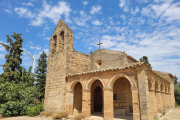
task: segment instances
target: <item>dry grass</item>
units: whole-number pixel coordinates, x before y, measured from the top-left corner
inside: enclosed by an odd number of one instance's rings
[[[74,120],[80,120],[84,118],[84,117],[82,113],[78,113],[74,115]]]
[[[55,113],[54,113],[50,116],[54,119],[62,119],[63,118],[62,113],[63,112],[57,112]]]
[[[40,114],[40,116],[45,116],[46,117],[51,116],[52,112],[48,111],[42,111]]]
[[[68,111],[63,111],[62,114],[63,118],[68,118]]]

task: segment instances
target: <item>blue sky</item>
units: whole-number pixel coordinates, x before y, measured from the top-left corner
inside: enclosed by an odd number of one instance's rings
[[[150,62],[154,70],[157,70],[172,73],[180,78],[180,1],[176,0],[103,0],[90,1],[78,0],[68,0],[64,1],[60,0],[18,0],[0,0],[0,42],[6,43],[6,39],[5,35],[12,35],[13,31],[17,33],[23,33],[22,38],[24,39],[23,48],[32,55],[38,50],[36,57],[39,57],[43,50],[48,53],[49,45],[49,40],[56,26],[57,22],[61,19],[67,23],[74,33],[74,46],[75,50],[88,54],[92,51],[98,50],[97,44],[99,40],[103,43],[101,48],[111,50],[124,51],[133,57],[138,60],[144,55],[148,56]],[[28,68],[32,63],[32,59],[23,52],[23,61],[22,66]],[[0,48],[0,64],[4,64],[6,51],[1,45]],[[0,67],[0,73],[3,73],[2,67]]]

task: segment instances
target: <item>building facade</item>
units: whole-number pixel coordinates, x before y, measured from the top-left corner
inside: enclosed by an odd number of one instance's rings
[[[100,49],[94,52],[89,55],[75,51],[73,47],[73,41],[74,36],[73,32],[67,25],[67,24],[60,20],[57,25],[55,31],[50,39],[48,60],[47,73],[46,85],[45,92],[44,109],[47,111],[58,111],[67,110],[70,116],[77,113],[82,113],[86,117],[90,117],[94,113],[102,113],[105,119],[113,120],[114,116],[124,115],[128,115],[133,116],[133,120],[149,120],[153,119],[159,113],[164,114],[169,110],[174,108],[175,101],[174,96],[174,92],[173,75],[169,73],[161,72],[152,70],[147,64],[138,61],[124,52],[110,50]]]

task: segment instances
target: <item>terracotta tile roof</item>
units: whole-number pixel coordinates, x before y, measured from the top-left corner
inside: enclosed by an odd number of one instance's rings
[[[89,71],[85,72],[78,73],[66,75],[66,77],[80,75],[94,73],[103,72],[107,71],[120,70],[130,68],[132,68],[146,63],[143,62],[137,62],[139,63],[134,63],[130,64],[120,67],[116,67],[110,68],[112,67],[103,69]]]

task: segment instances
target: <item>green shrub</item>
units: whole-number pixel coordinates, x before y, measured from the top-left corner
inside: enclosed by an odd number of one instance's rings
[[[37,99],[38,94],[37,89],[35,86],[27,86],[23,83],[21,82],[17,84],[18,83],[12,82],[8,82],[2,79],[0,79],[0,114],[5,117],[13,116],[24,115],[26,114],[27,107],[30,106],[30,107],[34,106],[34,100]]]
[[[39,105],[32,107],[27,107],[26,115],[27,114],[29,116],[34,116],[38,115],[42,110],[43,112],[43,104],[39,104]]]

